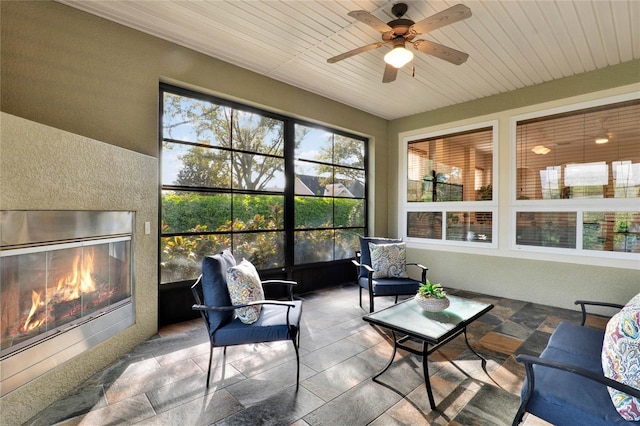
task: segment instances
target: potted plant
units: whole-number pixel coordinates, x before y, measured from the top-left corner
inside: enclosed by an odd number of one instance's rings
[[[426,282],[420,284],[418,291],[415,297],[416,303],[424,310],[430,312],[438,312],[444,310],[449,306],[450,302],[447,297],[446,292],[442,287],[440,283],[432,284],[428,279]]]

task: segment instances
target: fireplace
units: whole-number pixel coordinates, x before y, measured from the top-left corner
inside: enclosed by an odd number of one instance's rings
[[[123,211],[0,211],[0,386],[2,395],[46,372],[48,365],[56,365],[69,359],[80,349],[95,345],[132,324],[135,317],[133,307],[133,253],[132,248],[134,213]]]

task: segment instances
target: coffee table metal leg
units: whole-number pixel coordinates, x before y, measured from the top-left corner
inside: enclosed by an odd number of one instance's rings
[[[465,341],[470,350],[479,358],[480,358],[482,363],[482,367],[485,368],[486,366],[487,360],[472,348],[467,338],[467,333],[466,326],[463,331]]]
[[[394,331],[392,331],[394,345],[392,354],[386,366],[378,373],[374,376],[373,375],[372,380],[377,382],[376,378],[378,377],[386,371],[391,365],[392,364],[396,354],[397,350],[397,340],[396,335]]]
[[[430,382],[430,378],[428,370],[428,344],[425,342],[423,342],[423,373],[427,392],[430,405],[432,410],[436,410],[436,406]]]

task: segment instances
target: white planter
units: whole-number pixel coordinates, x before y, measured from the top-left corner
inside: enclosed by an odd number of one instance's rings
[[[416,294],[414,298],[416,302],[420,307],[422,309],[429,312],[439,312],[444,310],[451,304],[448,298],[439,299],[433,298],[427,298],[423,297],[418,294]]]

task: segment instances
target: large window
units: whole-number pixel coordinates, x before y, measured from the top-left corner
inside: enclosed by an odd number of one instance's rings
[[[497,204],[494,200],[493,186],[494,178],[494,124],[413,138],[407,141],[406,150],[407,173],[406,182],[406,237],[413,238],[463,243],[492,244],[494,231],[493,218]]]
[[[308,125],[292,119],[177,88],[163,85],[161,89],[161,183],[160,282],[165,283],[195,279],[199,275],[202,258],[230,247],[238,258],[246,258],[262,270],[287,267],[309,263],[349,258],[357,248],[357,235],[364,235],[366,219],[366,180],[365,163],[366,141],[360,138]]]
[[[515,207],[515,245],[521,248],[570,249],[575,252],[591,253],[598,252],[640,252],[640,154],[640,99],[631,99],[617,102],[606,102],[585,108],[515,119],[516,178],[513,195]]]

